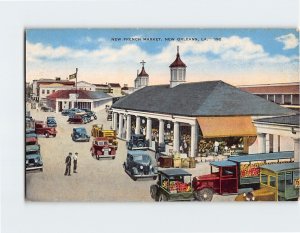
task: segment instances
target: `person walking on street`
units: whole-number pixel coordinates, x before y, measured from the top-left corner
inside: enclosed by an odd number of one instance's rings
[[[77,163],[78,157],[78,153],[77,151],[73,157],[73,173],[77,173]]]
[[[216,141],[214,143],[214,151],[216,154],[217,155],[218,155],[219,147],[219,143],[220,142]]]
[[[65,174],[63,175],[67,176],[65,175],[71,176],[70,172],[71,166],[72,157],[71,159],[72,154],[70,151],[68,155],[66,158],[65,163],[66,165]]]

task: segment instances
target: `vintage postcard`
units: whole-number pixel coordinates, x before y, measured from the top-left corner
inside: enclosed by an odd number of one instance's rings
[[[227,201],[299,201],[299,143],[300,139],[299,124],[299,32],[295,29],[117,29],[43,29],[27,28],[25,32],[25,123],[25,201],[67,202],[141,202],[174,201],[214,202]]]

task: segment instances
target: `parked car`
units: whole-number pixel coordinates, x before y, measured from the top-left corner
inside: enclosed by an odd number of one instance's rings
[[[26,171],[33,170],[38,170],[43,171],[43,163],[42,158],[40,152],[40,146],[38,145],[29,145],[27,146],[26,147],[26,151],[25,160],[26,164],[25,165]]]
[[[63,109],[61,113],[63,116],[68,116],[70,112],[70,109]]]
[[[75,124],[84,124],[88,123],[89,120],[88,119],[86,115],[84,114],[86,113],[75,113],[77,114],[73,114],[69,115],[69,117],[67,121],[67,122]]]
[[[77,113],[80,113],[85,112],[77,108],[72,108],[70,109],[65,109],[61,111],[62,115],[67,116],[71,116]]]
[[[127,146],[128,150],[137,149],[146,148],[150,145],[149,144],[148,140],[146,140],[145,135],[139,134],[132,134],[129,141],[127,142]]]
[[[37,134],[33,133],[26,133],[25,138],[26,136],[25,141],[26,145],[34,145],[38,144]]]
[[[186,171],[182,169],[174,168],[176,169],[172,169],[162,170],[158,171],[158,179],[157,183],[150,186],[150,194],[152,198],[156,201],[182,201],[186,200],[188,201],[195,200],[193,189],[191,185],[191,180],[192,175]]]
[[[57,123],[55,117],[51,116],[48,116],[46,122],[48,127],[57,127]]]
[[[123,164],[125,171],[133,180],[137,180],[137,178],[140,178],[151,177],[155,180],[157,176],[157,167],[152,160],[148,152],[140,150],[134,151],[129,150],[127,153],[127,157],[125,162]]]
[[[78,141],[82,141],[89,142],[90,141],[90,137],[87,133],[86,129],[82,127],[78,128],[73,128],[73,131],[71,135],[72,140],[78,142]]]
[[[86,112],[86,113],[91,119],[92,117],[94,121],[95,119],[96,121],[97,117],[94,111],[91,110],[86,108],[82,108],[81,110],[85,112]]]
[[[36,121],[35,124],[35,133],[38,135],[45,135],[46,138],[50,138],[48,137],[51,136],[56,137],[57,132],[56,129],[57,128],[49,127],[42,121]]]
[[[42,111],[47,112],[53,112],[53,109],[50,107],[46,106],[42,106],[41,109]]]
[[[110,157],[113,159],[115,159],[116,151],[115,147],[111,145],[109,145],[109,141],[108,138],[104,137],[98,137],[93,140],[93,141],[91,149],[90,149],[92,156],[95,156],[97,160],[98,159],[101,157]]]

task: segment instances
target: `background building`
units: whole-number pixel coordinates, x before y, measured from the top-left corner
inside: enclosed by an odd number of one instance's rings
[[[267,84],[251,85],[247,85],[239,86],[240,89],[256,95],[261,97],[267,100],[278,104],[284,107],[285,107],[293,109],[300,111],[299,93],[300,89],[299,82],[294,82],[290,83],[283,83]]]

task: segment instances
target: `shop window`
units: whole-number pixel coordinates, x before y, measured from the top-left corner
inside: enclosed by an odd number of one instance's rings
[[[276,177],[272,176],[270,176],[270,186],[275,187],[276,187]]]
[[[265,185],[269,184],[268,183],[268,176],[264,174],[261,174],[261,183]]]

